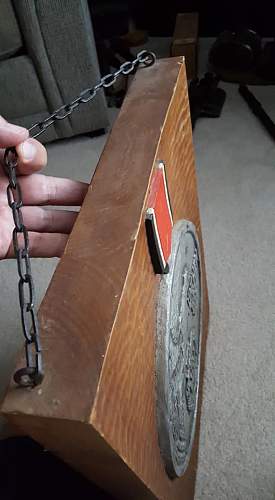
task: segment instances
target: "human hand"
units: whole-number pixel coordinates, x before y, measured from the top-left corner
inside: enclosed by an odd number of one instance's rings
[[[47,160],[46,150],[42,144],[36,140],[30,138],[27,129],[9,123],[0,115],[0,259],[14,257],[12,239],[12,234],[14,226],[12,212],[7,201],[7,192],[8,180],[4,171],[3,164],[4,148],[15,146],[18,156],[18,166],[17,173],[21,186],[23,202],[22,212],[24,224],[29,232],[30,255],[34,257],[60,257],[64,250],[68,238],[77,216],[77,212],[64,210],[46,209],[42,206],[51,205],[80,206],[82,203],[88,188],[88,184],[71,180],[47,176],[36,173],[41,169],[46,166]]]

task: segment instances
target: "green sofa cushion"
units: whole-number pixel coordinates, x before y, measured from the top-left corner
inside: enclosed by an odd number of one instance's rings
[[[6,59],[11,56],[15,54],[19,51],[23,44],[21,35],[15,14],[11,0],[0,0],[0,60]]]

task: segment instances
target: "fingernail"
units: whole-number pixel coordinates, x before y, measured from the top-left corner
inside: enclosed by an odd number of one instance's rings
[[[20,151],[22,155],[24,160],[30,161],[31,160],[35,157],[36,151],[36,149],[33,143],[29,141],[24,141],[20,146]]]

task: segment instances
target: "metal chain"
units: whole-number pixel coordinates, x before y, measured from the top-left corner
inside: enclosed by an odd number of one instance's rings
[[[18,158],[15,148],[10,148],[5,151],[4,160],[4,167],[9,180],[7,191],[8,204],[12,211],[14,223],[14,228],[12,236],[14,252],[17,264],[19,278],[18,287],[22,327],[25,340],[26,367],[17,371],[14,376],[14,380],[21,386],[33,386],[41,383],[43,377],[41,353],[38,324],[35,308],[35,298],[34,287],[31,269],[31,264],[29,254],[29,243],[28,232],[24,223],[21,209],[23,205],[22,195],[16,172],[18,164]]]
[[[12,211],[14,223],[14,228],[12,237],[15,257],[17,261],[18,274],[19,278],[18,287],[22,327],[25,340],[26,367],[20,369],[15,373],[14,378],[15,382],[20,386],[25,387],[33,387],[41,383],[43,379],[42,351],[40,341],[38,321],[35,306],[35,293],[29,253],[29,241],[28,232],[24,223],[21,209],[23,205],[22,193],[17,175],[18,159],[17,150],[13,147],[6,149],[4,156],[4,166],[9,182],[7,189],[7,197],[9,206]],[[36,138],[55,122],[67,118],[80,104],[84,104],[94,99],[100,89],[112,86],[117,80],[120,75],[128,75],[135,70],[140,63],[147,67],[153,65],[156,59],[155,54],[146,50],[139,52],[133,61],[128,61],[122,64],[116,72],[105,75],[98,84],[81,92],[78,97],[69,103],[60,107],[45,119],[34,124],[29,130],[30,136]]]
[[[56,121],[62,120],[66,118],[81,104],[85,104],[94,99],[99,90],[110,87],[115,83],[120,75],[128,75],[135,70],[138,64],[143,64],[147,67],[153,65],[156,59],[155,54],[146,50],[139,52],[133,61],[128,61],[122,64],[116,72],[105,75],[98,84],[81,92],[78,97],[69,103],[60,107],[45,119],[42,121],[35,123],[29,130],[33,138],[37,138],[41,134]]]

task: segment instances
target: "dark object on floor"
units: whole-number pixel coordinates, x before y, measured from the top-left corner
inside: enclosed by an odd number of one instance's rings
[[[257,74],[261,77],[265,79],[266,81],[270,81],[275,82],[275,40],[266,42],[264,46],[257,65]]]
[[[255,97],[252,92],[248,88],[248,87],[244,85],[240,85],[239,90],[240,95],[242,96],[248,105],[251,110],[259,120],[272,138],[275,140],[275,123],[271,119],[263,108],[261,104]]]
[[[217,68],[223,68],[228,70],[247,71],[252,69],[255,65],[261,51],[261,39],[257,34],[257,33],[251,30],[243,30],[238,32],[225,31],[221,33],[210,50],[209,59],[210,63]]]
[[[101,74],[108,74],[113,71],[113,68],[118,69],[123,62],[132,61],[136,58],[130,51],[129,47],[125,41],[119,37],[108,40],[97,40],[96,43]],[[109,107],[115,107],[120,108],[126,94],[128,86],[127,84],[128,76],[118,79],[115,85],[113,85],[105,89],[105,93]]]
[[[261,38],[255,31],[248,29],[244,29],[239,31],[233,32],[228,30],[221,33],[211,48],[209,55],[209,61],[211,69],[224,81],[251,84],[272,84],[275,80],[275,42],[267,42],[263,47]]]
[[[72,498],[84,500],[111,500],[112,497],[87,480],[49,452],[45,450],[34,441],[26,437],[17,437],[0,441],[0,467],[1,471],[0,484],[0,496],[1,500],[30,500],[36,498],[40,500],[57,500],[67,498]]]
[[[115,1],[111,0],[88,0],[90,10],[94,28],[95,38],[106,39],[115,38],[127,33],[130,14],[129,6],[126,0],[119,0]]]
[[[204,77],[201,80],[197,79],[191,81],[189,87],[189,97],[192,128],[194,128],[196,120],[200,117],[208,117],[217,118],[220,116],[226,97],[226,92],[222,89],[218,87],[219,79],[213,73],[206,73]]]
[[[138,30],[134,29],[135,30],[129,30],[127,34],[120,37],[126,44],[127,42],[128,47],[138,47],[145,44],[148,40],[148,34],[146,31],[142,30]]]
[[[181,55],[185,57],[186,70],[188,79],[196,78],[197,74],[197,61],[198,39],[198,19],[199,21],[198,13],[185,13],[181,14],[177,14],[176,23],[172,42],[171,47],[171,56],[179,56]]]
[[[135,58],[130,49],[132,47],[136,47],[145,43],[148,37],[146,31],[134,30],[131,18],[133,5],[125,0],[119,0],[115,2],[108,0],[94,0],[89,3],[93,22],[97,52],[101,74],[107,74],[112,72],[113,68],[118,69],[123,61],[131,61]],[[118,82],[114,85],[105,89],[105,93],[109,107],[121,107],[123,101],[127,91],[127,77],[125,78],[119,78]]]

